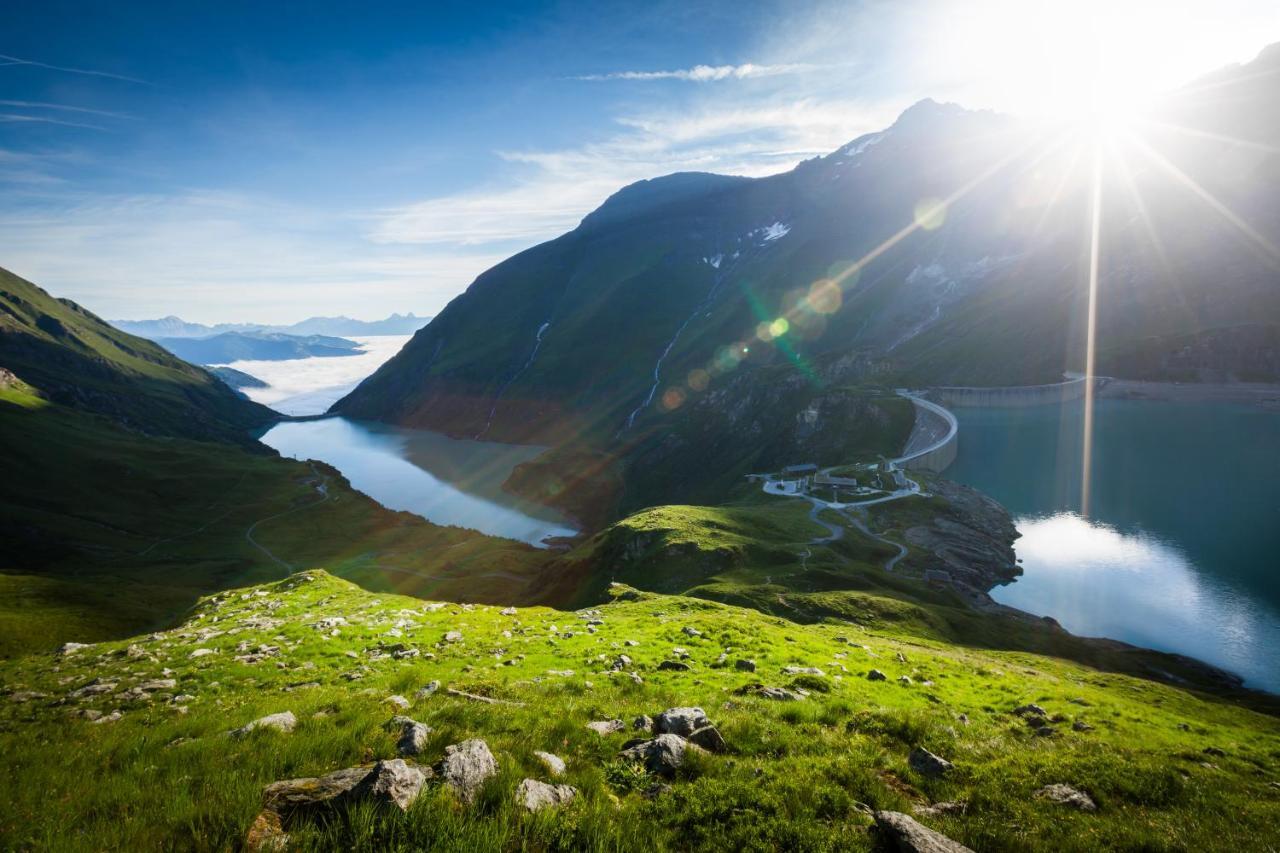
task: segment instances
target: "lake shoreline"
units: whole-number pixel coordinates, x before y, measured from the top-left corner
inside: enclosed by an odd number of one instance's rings
[[[1098,391],[1098,398],[1171,402],[1202,403],[1239,403],[1256,405],[1268,409],[1280,409],[1280,384],[1268,383],[1180,383],[1108,378]]]

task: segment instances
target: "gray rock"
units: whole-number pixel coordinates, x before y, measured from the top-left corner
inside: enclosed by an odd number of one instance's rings
[[[971,849],[943,835],[920,824],[912,818],[899,812],[879,811],[874,813],[878,832],[891,844],[891,849],[904,853],[974,853]]]
[[[116,681],[106,681],[100,678],[95,678],[94,680],[83,686],[69,693],[67,698],[78,699],[110,692],[118,686]]]
[[[911,769],[927,777],[935,777],[943,775],[953,769],[953,764],[945,759],[921,747],[915,747],[908,756],[908,763]]]
[[[147,681],[137,685],[137,690],[150,692],[175,689],[177,683],[175,679],[168,678]]]
[[[285,817],[301,812],[308,812],[331,804],[336,798],[349,792],[371,772],[371,766],[344,768],[320,777],[285,780],[273,783],[263,788],[263,802],[264,808],[274,811]]]
[[[569,785],[554,785],[532,779],[525,778],[519,785],[516,792],[517,802],[530,812],[534,812],[549,807],[558,807],[570,803],[577,795],[577,790]]]
[[[663,660],[658,667],[659,670],[668,671],[677,671],[682,672],[691,670],[689,665],[680,661],[668,660]]]
[[[713,725],[707,717],[703,709],[695,707],[678,707],[666,710],[659,715],[656,720],[656,731],[661,734],[674,734],[683,737],[687,737],[696,730]]]
[[[1048,715],[1046,711],[1038,705],[1029,703],[1015,708],[1012,713],[1019,716],[1027,716],[1031,715],[1041,717],[1047,717]]]
[[[632,660],[627,654],[621,654],[616,657],[611,666],[611,670],[618,671],[630,668],[632,664]]]
[[[783,668],[783,673],[787,675],[799,675],[803,674],[821,676],[825,676],[824,671],[816,667],[800,666],[788,666]]]
[[[463,637],[462,633],[458,631],[450,631],[445,634],[444,638],[445,642],[454,643],[462,641]]]
[[[506,607],[500,611],[500,615],[507,616],[513,616],[517,615],[517,610],[513,607]]]
[[[751,659],[739,659],[735,661],[734,666],[737,671],[752,672],[756,672],[756,662]]]
[[[726,752],[727,745],[723,737],[716,727],[711,724],[698,729],[687,736],[688,743],[694,744],[710,752],[717,753]]]
[[[349,797],[354,800],[368,799],[377,802],[394,804],[404,812],[417,799],[429,775],[418,767],[409,765],[402,759],[379,760],[373,767],[350,791]]]
[[[794,691],[785,688],[759,685],[749,690],[749,692],[762,698],[774,701],[802,701],[804,696]]]
[[[886,674],[876,669],[871,669],[867,675],[867,679],[871,681],[883,681],[887,680]]]
[[[73,642],[66,642],[58,650],[58,654],[62,656],[69,656],[74,654],[81,650],[91,647],[94,644],[88,644]]]
[[[695,628],[686,626],[681,630],[684,634],[690,637],[698,637],[702,636],[702,632]]]
[[[247,736],[250,732],[260,729],[268,729],[284,733],[292,732],[297,724],[297,717],[290,711],[270,715],[254,720],[231,733],[235,736],[240,737]]]
[[[454,790],[464,802],[472,802],[487,779],[497,774],[497,763],[485,741],[478,739],[471,739],[457,744],[447,746],[445,758],[436,766],[436,771]]]
[[[1093,726],[1081,720],[1076,720],[1072,726],[1073,730],[1077,732],[1086,732],[1095,730]]]
[[[620,719],[603,721],[593,721],[586,724],[586,728],[593,731],[602,736],[624,731],[626,727],[625,723]]]
[[[387,697],[384,701],[392,705],[400,710],[406,710],[410,708],[411,704],[408,699],[400,695],[392,695]]]
[[[632,730],[654,732],[655,724],[654,720],[646,715],[642,715],[633,719],[632,724]]]
[[[421,700],[429,697],[440,689],[441,683],[437,680],[433,680],[415,693],[415,700]]]
[[[701,748],[674,734],[660,734],[654,738],[641,742],[622,751],[622,757],[631,761],[642,763],[649,772],[670,776],[683,764],[689,751],[700,751]]]
[[[426,746],[432,728],[420,722],[406,718],[401,718],[400,733],[397,743],[397,753],[402,756],[415,756],[420,754]]]
[[[533,753],[547,768],[550,774],[554,776],[560,776],[566,771],[566,764],[563,759],[551,753],[542,751],[537,751]]]
[[[917,806],[913,808],[913,812],[917,815],[929,817],[943,815],[959,814],[964,812],[967,808],[967,804],[963,802],[951,801],[944,801],[925,806]]]
[[[286,850],[289,842],[289,836],[284,832],[279,814],[270,810],[264,810],[257,815],[247,831],[242,847],[248,853],[273,853]]]
[[[1096,803],[1085,793],[1065,784],[1058,783],[1046,786],[1036,791],[1034,796],[1062,805],[1084,811],[1092,812],[1097,810]]]

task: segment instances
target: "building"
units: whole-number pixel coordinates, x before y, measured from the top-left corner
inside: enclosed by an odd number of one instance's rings
[[[782,469],[782,473],[785,475],[802,476],[816,473],[818,470],[818,465],[811,463],[800,464],[787,466]]]

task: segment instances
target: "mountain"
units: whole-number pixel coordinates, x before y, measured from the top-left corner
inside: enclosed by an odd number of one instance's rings
[[[115,423],[140,433],[249,444],[249,431],[277,418],[271,410],[242,398],[208,372],[183,361],[152,342],[121,332],[69,300],[56,299],[35,285],[0,268],[0,365],[51,402],[108,418]]]
[[[243,333],[260,332],[296,335],[362,336],[411,334],[429,323],[431,318],[416,316],[412,312],[403,315],[394,313],[385,319],[372,321],[359,320],[346,317],[314,317],[289,325],[273,325],[248,323],[207,325],[187,322],[173,315],[156,320],[115,320],[111,322],[115,327],[135,335],[153,340],[163,338],[203,338],[226,333]]]
[[[392,359],[332,409],[344,415],[443,430],[453,435],[577,447],[624,456],[651,434],[671,432],[699,406],[745,416],[720,419],[737,430],[759,421],[734,377],[809,387],[1037,384],[1083,369],[1088,306],[1094,127],[1030,121],[925,100],[905,111],[893,125],[779,175],[758,179],[676,174],[624,188],[571,232],[505,260],[480,276]],[[1280,53],[1273,47],[1249,65],[1233,68],[1171,95],[1145,122],[1102,141],[1097,332],[1099,372],[1167,379],[1280,380],[1280,290],[1275,287],[1280,260],[1280,125],[1274,120]],[[741,440],[735,434],[710,428],[700,448]]]
[[[155,342],[184,360],[200,364],[219,364],[242,360],[284,360],[314,357],[338,357],[359,355],[362,351],[358,343],[342,338],[315,334],[303,336],[271,332],[227,332],[204,338],[156,338]]]

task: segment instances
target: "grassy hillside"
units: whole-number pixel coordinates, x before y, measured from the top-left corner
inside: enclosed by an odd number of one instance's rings
[[[71,301],[56,298],[6,270],[0,268],[0,367],[8,370],[49,399],[71,408],[97,413],[130,430],[155,435],[221,440],[246,445],[253,443],[247,432],[277,417],[271,411],[240,396],[208,372],[178,359],[155,343],[121,332]]]
[[[0,654],[10,654],[56,640],[89,640],[120,636],[166,624],[190,607],[199,595],[230,586],[278,578],[294,569],[324,565],[371,588],[481,600],[541,601],[556,585],[534,582],[548,555],[529,546],[457,528],[443,528],[406,513],[393,513],[352,489],[335,470],[247,451],[229,444],[148,437],[120,427],[105,418],[50,403],[25,385],[0,387],[0,442],[7,450],[0,485]]]
[[[9,848],[233,850],[261,809],[263,785],[396,756],[396,734],[385,725],[397,713],[431,726],[417,762],[432,764],[451,743],[481,737],[495,754],[498,768],[469,806],[432,782],[406,813],[360,805],[285,822],[292,849],[871,850],[878,840],[865,809],[899,810],[979,851],[1265,849],[1280,842],[1280,724],[1275,719],[1177,689],[1039,656],[979,650],[927,640],[891,627],[868,628],[838,619],[807,626],[704,600],[620,591],[619,600],[588,613],[443,605],[368,592],[314,570],[276,583],[206,598],[177,629],[55,656],[43,654],[1,664],[0,742],[9,771],[0,785],[0,833]],[[618,757],[633,718],[677,706],[701,706],[724,737],[726,752],[695,755],[666,780]],[[513,791],[523,777],[567,783],[579,792],[573,803],[528,816],[514,801]],[[262,716],[287,710],[297,715],[292,734],[263,729],[238,739],[225,733]],[[1068,784],[1092,797],[1097,811],[1079,811],[1035,795],[1050,784]],[[924,776],[907,757],[920,746],[955,764],[941,777]],[[750,691],[756,683],[807,694],[797,701],[770,701]],[[533,753],[539,749],[560,756],[568,769],[556,779]],[[628,730],[602,735],[585,728],[589,721],[622,719]],[[1042,707],[1041,733],[1013,710],[1029,702]],[[688,672],[658,669],[686,649]],[[822,674],[788,675],[787,666],[816,667]],[[126,690],[163,677],[174,681],[127,694]],[[74,692],[92,683],[110,685],[94,695]],[[409,698],[404,711],[387,702],[393,694]],[[623,652],[625,673],[606,672]],[[391,657],[395,649],[417,649],[415,657]],[[739,659],[754,661],[754,673],[737,669]],[[449,692],[499,699],[492,705]],[[888,680],[867,680],[874,667]]]

